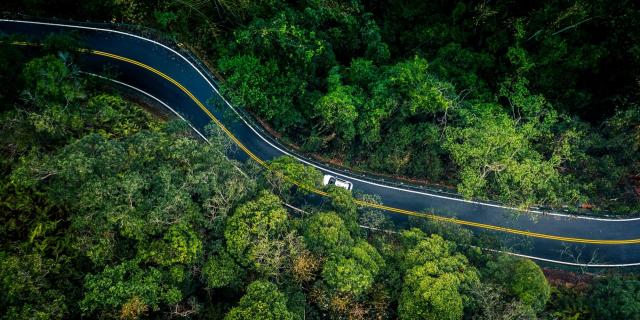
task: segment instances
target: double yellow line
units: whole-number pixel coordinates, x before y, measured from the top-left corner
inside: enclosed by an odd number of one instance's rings
[[[468,221],[447,217],[438,216],[433,214],[427,214],[381,205],[360,200],[355,200],[355,203],[360,206],[369,207],[405,215],[431,219],[437,221],[452,223],[472,227],[501,232],[537,238],[567,242],[576,243],[611,245],[640,244],[640,239],[614,240],[608,240],[577,238],[557,236],[515,229]],[[284,180],[310,192],[326,197],[329,193],[299,183],[284,175],[270,168],[269,164],[254,154],[229,131],[192,93],[177,81],[164,73],[150,66],[138,61],[114,54],[102,51],[87,49],[79,49],[79,51],[109,58],[129,63],[149,71],[157,75],[171,83],[177,87],[194,101],[211,120],[222,129],[229,138],[250,157],[260,165],[271,171],[279,173]],[[17,45],[35,45],[31,43],[19,42],[13,42]]]

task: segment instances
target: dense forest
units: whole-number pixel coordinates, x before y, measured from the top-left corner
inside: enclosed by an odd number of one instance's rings
[[[272,171],[226,158],[231,143],[214,127],[208,128],[209,144],[196,138],[185,123],[152,115],[149,107],[77,69],[75,53],[64,36],[50,37],[41,48],[24,50],[3,36],[0,46],[0,319],[174,319],[640,319],[640,277],[630,274],[579,275],[567,282],[529,260],[478,249],[496,246],[491,234],[473,234],[468,230],[419,218],[400,224],[376,209],[357,207],[355,198],[377,202],[376,197],[328,187],[328,198],[317,198],[290,184],[290,178],[319,188],[320,172],[285,157],[271,162]],[[493,199],[516,205],[588,205],[622,214],[637,212],[640,207],[640,109],[637,102],[640,91],[640,7],[635,1],[550,1],[527,3],[512,1],[277,1],[47,0],[9,1],[0,4],[1,11],[39,16],[128,23],[156,28],[189,46],[223,76],[226,96],[264,121],[301,150],[352,168],[454,186],[466,197]]]
[[[194,137],[183,122],[163,121],[100,82],[80,72],[74,64],[74,53],[62,50],[64,40],[54,36],[39,50],[15,48],[6,37],[0,45],[0,59],[2,111],[0,115],[0,153],[0,319],[120,318],[285,319],[639,319],[640,278],[627,275],[598,276],[578,286],[563,283],[550,286],[541,268],[530,260],[480,251],[481,239],[462,229],[423,220],[410,221],[411,228],[398,228],[386,215],[376,210],[357,207],[350,191],[329,187],[329,199],[314,201],[291,185],[286,177],[319,187],[320,173],[289,158],[277,159],[270,165],[278,171],[264,172],[254,164],[231,161],[224,155],[230,143],[212,126],[209,145]]]
[[[531,205],[595,208],[621,214],[637,212],[640,208],[640,108],[637,101],[640,91],[640,6],[637,1],[578,0],[522,1],[413,1],[402,0],[304,1],[158,1],[85,1],[71,6],[67,0],[36,0],[2,4],[8,10],[36,15],[123,22],[154,27],[190,45],[225,78],[226,95],[236,104],[247,108],[300,149],[346,167],[454,186],[465,197],[495,200],[524,207]]]

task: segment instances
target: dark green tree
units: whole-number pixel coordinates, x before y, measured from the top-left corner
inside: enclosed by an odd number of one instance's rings
[[[640,281],[633,278],[627,278],[620,276],[613,276],[598,281],[589,297],[593,305],[594,317],[605,319],[624,319],[635,320],[640,319]]]

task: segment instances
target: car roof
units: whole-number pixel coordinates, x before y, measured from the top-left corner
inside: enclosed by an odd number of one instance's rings
[[[347,187],[351,185],[351,183],[347,181],[339,179],[336,179],[335,185],[338,186],[342,186]]]

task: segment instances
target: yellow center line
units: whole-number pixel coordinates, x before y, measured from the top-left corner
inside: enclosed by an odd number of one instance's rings
[[[374,208],[405,215],[431,219],[437,221],[445,222],[489,230],[537,238],[568,242],[577,243],[612,245],[635,244],[640,244],[640,239],[612,240],[592,239],[565,237],[521,230],[463,220],[448,217],[438,216],[434,214],[427,214],[368,202],[360,200],[355,200],[355,203],[360,206]],[[141,62],[114,54],[102,51],[87,49],[78,49],[78,51],[85,53],[89,53],[118,60],[132,64],[147,70],[163,78],[177,87],[194,101],[211,120],[224,131],[227,136],[243,150],[246,154],[260,165],[277,174],[286,181],[303,189],[327,198],[328,193],[306,185],[299,183],[277,171],[272,169],[267,162],[261,159],[253,153],[242,143],[206,108],[204,104],[179,82],[158,70]],[[23,42],[13,42],[17,45],[33,46],[38,44]]]

